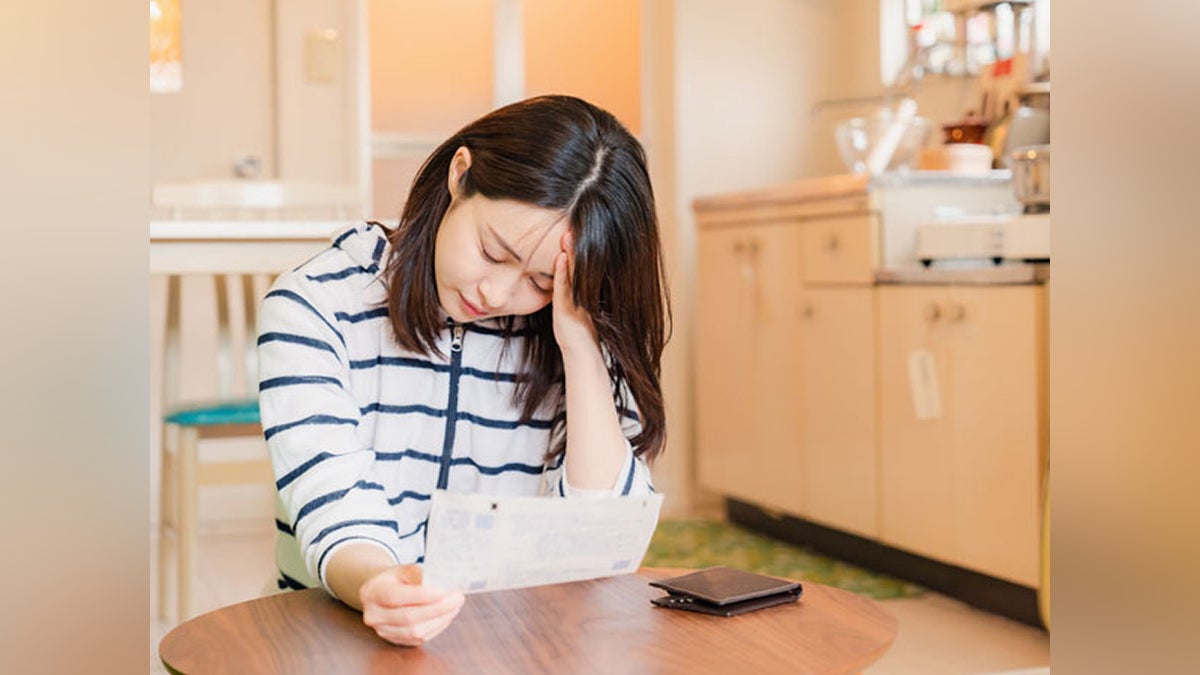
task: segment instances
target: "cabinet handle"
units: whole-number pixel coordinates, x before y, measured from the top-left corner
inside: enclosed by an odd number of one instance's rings
[[[951,321],[959,322],[963,321],[967,316],[967,308],[962,303],[955,303],[952,307],[950,314]]]
[[[924,309],[924,318],[929,322],[937,322],[941,317],[942,313],[940,307],[935,303],[931,303]]]
[[[759,241],[755,238],[748,240],[738,240],[733,243],[733,251],[735,255],[747,254],[754,257],[758,252],[760,246]]]
[[[826,243],[826,247],[828,251],[832,252],[836,252],[840,247],[840,238],[835,234],[831,234],[827,239]]]
[[[815,309],[812,303],[806,301],[801,309],[801,316],[806,319],[811,318],[815,315]]]

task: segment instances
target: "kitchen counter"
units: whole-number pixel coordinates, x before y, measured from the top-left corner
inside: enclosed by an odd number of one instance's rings
[[[781,185],[755,190],[697,198],[692,205],[698,210],[733,209],[838,199],[865,196],[872,188],[887,188],[954,185],[1008,185],[1011,181],[1011,170],[994,170],[986,173],[958,173],[946,171],[909,171],[888,173],[877,176],[870,176],[866,174],[846,174],[802,179]]]
[[[877,284],[977,285],[1009,285],[1045,283],[1049,278],[1049,263],[1018,263],[999,265],[985,265],[969,267],[919,267],[883,268],[876,270],[875,277]]]

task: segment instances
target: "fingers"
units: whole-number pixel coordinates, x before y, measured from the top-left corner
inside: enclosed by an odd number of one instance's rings
[[[398,645],[416,646],[428,641],[446,629],[461,610],[465,600],[463,593],[455,592],[445,596],[440,600],[432,604],[412,606],[397,609],[371,608],[364,609],[364,623],[372,627],[381,638]]]
[[[448,592],[435,587],[422,585],[422,569],[414,564],[387,568],[364,583],[360,592],[364,624],[373,628],[380,637],[392,643],[403,645],[419,645],[443,631],[458,613],[465,600],[461,592]]]
[[[571,306],[571,284],[568,260],[566,252],[560,252],[555,259],[553,286],[554,290],[552,301],[556,307],[563,309]]]
[[[365,610],[368,605],[377,605],[389,608],[418,604],[427,604],[439,600],[446,594],[444,590],[429,586],[421,585],[422,575],[420,567],[415,565],[404,565],[389,568],[368,580],[360,589],[360,600]]]
[[[376,633],[384,639],[395,644],[407,646],[418,646],[434,638],[446,629],[457,616],[462,606],[461,602],[456,608],[442,615],[410,626],[398,625],[389,625],[376,628]]]

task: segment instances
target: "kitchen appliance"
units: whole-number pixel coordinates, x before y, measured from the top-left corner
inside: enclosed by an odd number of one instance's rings
[[[1050,145],[1037,145],[1017,148],[1009,155],[1013,173],[1013,184],[1016,197],[1024,205],[1025,213],[1037,213],[1049,211],[1050,203]]]
[[[1035,213],[970,216],[939,222],[927,223],[916,228],[915,256],[927,268],[936,262],[988,262],[1000,264],[1006,261],[1027,262],[1048,262],[1050,257],[1050,213]]]

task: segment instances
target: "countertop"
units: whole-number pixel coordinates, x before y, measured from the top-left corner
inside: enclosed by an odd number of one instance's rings
[[[1007,170],[993,170],[986,173],[958,173],[946,171],[908,171],[887,173],[876,176],[865,174],[845,174],[801,179],[784,184],[754,190],[701,197],[694,200],[693,207],[697,210],[715,210],[777,205],[865,196],[872,189],[887,189],[911,186],[928,186],[958,184],[982,185],[1007,183],[1011,181],[1011,172]]]
[[[1044,283],[1049,280],[1050,268],[1049,263],[1011,263],[1000,265],[983,265],[972,267],[927,267],[882,268],[876,271],[876,281],[880,284],[982,285],[1011,285]]]

